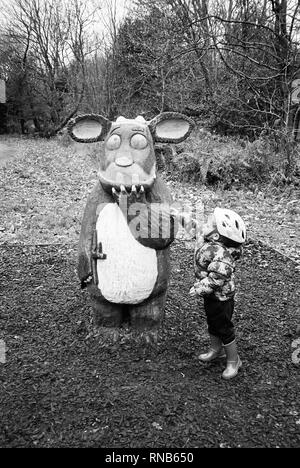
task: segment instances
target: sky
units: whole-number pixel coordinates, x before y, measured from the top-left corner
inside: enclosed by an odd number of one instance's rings
[[[100,23],[103,22],[106,26],[108,18],[115,14],[116,21],[119,22],[128,12],[128,10],[132,4],[132,0],[92,0],[95,5],[101,5],[102,9],[101,8],[99,27],[100,31],[104,26]]]
[[[94,3],[95,6],[99,5],[103,8],[101,10],[102,14],[99,18],[99,30],[103,29],[103,25],[101,25],[101,21],[105,22],[107,19],[112,8],[115,10],[116,16],[117,21],[120,21],[124,16],[132,4],[132,0],[91,0],[91,3]],[[6,22],[4,14],[7,10],[6,4],[12,4],[14,0],[0,0],[0,34],[1,32],[1,26]],[[47,2],[47,0],[40,0],[43,1]]]

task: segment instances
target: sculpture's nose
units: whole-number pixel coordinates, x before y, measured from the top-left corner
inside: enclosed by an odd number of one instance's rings
[[[131,166],[133,163],[133,159],[129,157],[125,156],[124,156],[116,159],[115,162],[117,166],[126,167]]]

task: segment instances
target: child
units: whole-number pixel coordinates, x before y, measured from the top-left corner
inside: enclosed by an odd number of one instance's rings
[[[199,281],[194,284],[190,291],[191,296],[204,296],[204,304],[211,344],[207,353],[200,354],[199,359],[204,362],[208,362],[220,357],[227,357],[227,366],[222,375],[223,379],[230,379],[236,376],[242,364],[238,354],[232,317],[234,309],[235,284],[234,279],[235,261],[241,257],[241,247],[246,239],[246,231],[244,222],[238,214],[228,209],[216,208],[204,226],[202,232],[203,236],[201,244],[198,240],[195,252],[195,274]]]

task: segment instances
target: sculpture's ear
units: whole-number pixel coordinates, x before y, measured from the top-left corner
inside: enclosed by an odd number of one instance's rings
[[[183,114],[175,112],[165,112],[160,114],[150,121],[148,124],[154,140],[155,142],[168,143],[179,143],[186,139],[189,136],[195,125],[193,120]]]
[[[112,122],[100,115],[94,114],[87,114],[85,115],[81,115],[69,121],[68,126],[68,132],[72,139],[73,139],[77,142],[84,143],[91,143],[100,141],[104,139],[108,132],[111,126]]]

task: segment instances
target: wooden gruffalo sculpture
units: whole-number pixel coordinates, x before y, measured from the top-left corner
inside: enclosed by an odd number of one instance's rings
[[[187,138],[193,127],[193,120],[179,113],[166,112],[159,115],[148,123],[141,115],[135,119],[120,117],[113,123],[100,115],[81,115],[69,122],[68,129],[70,136],[77,142],[90,143],[104,140],[104,151],[100,159],[99,180],[88,199],[83,218],[79,246],[78,274],[83,288],[88,287],[92,301],[96,326],[111,327],[119,327],[125,322],[135,329],[155,334],[164,316],[165,302],[170,272],[169,247],[176,234],[176,222],[170,213],[171,195],[167,187],[157,174],[154,142],[179,143]]]

